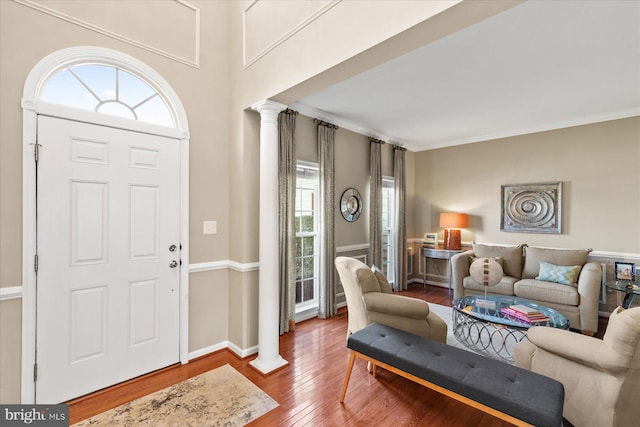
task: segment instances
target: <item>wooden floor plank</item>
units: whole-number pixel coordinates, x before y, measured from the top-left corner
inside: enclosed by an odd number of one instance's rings
[[[252,426],[335,426],[340,425],[361,426],[467,426],[500,427],[510,425],[498,419],[384,370],[375,378],[369,373],[364,360],[356,360],[344,404],[339,400],[349,355],[346,345],[347,317],[346,309],[340,309],[338,315],[326,320],[314,319],[298,323],[294,331],[280,337],[280,354],[290,365],[265,377],[247,365],[253,357],[241,359],[228,350],[222,350],[192,361],[185,365],[176,365],[81,398],[70,402],[70,422],[74,423],[124,403],[221,366],[229,364],[271,396],[280,406],[251,423]],[[450,306],[447,289],[415,284],[401,294],[440,304]],[[598,336],[602,336],[606,323],[606,318],[600,325]]]

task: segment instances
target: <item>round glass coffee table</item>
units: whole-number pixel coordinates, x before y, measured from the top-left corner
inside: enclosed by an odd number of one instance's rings
[[[564,329],[569,329],[569,321],[565,316],[553,309],[533,303],[527,299],[504,296],[479,296],[471,295],[455,299],[453,305],[452,315],[453,319],[453,334],[458,341],[474,351],[495,359],[499,359],[509,362],[513,362],[513,347],[525,338],[527,330],[532,326],[546,326]],[[528,322],[503,312],[503,309],[518,305],[539,311],[549,319],[541,322]]]

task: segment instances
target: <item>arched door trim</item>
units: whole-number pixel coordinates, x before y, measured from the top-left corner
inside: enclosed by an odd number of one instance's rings
[[[22,258],[23,276],[22,299],[22,339],[21,400],[23,404],[33,403],[35,390],[34,374],[36,343],[36,266],[35,262],[36,246],[36,166],[34,160],[37,145],[37,116],[41,114],[75,119],[93,123],[173,137],[180,139],[181,187],[180,215],[181,221],[182,268],[180,275],[180,362],[188,363],[189,311],[189,274],[188,269],[189,259],[189,130],[186,111],[176,93],[164,78],[144,63],[130,56],[114,50],[90,46],[79,46],[65,49],[52,53],[37,63],[26,78],[22,99],[23,119],[23,249]],[[168,128],[45,103],[39,101],[39,95],[48,77],[63,67],[84,62],[102,63],[127,69],[157,89],[167,101],[176,121],[176,128]]]

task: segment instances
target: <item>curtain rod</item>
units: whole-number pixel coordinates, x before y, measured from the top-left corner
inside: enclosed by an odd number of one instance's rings
[[[318,119],[314,119],[314,122],[319,126],[323,126],[335,129],[339,129],[339,127],[338,126],[328,122],[323,121]]]

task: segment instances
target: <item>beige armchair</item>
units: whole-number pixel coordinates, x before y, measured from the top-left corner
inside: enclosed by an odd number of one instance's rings
[[[430,312],[428,303],[422,300],[393,294],[392,290],[383,274],[378,272],[374,273],[367,265],[353,258],[345,257],[339,257],[334,261],[343,286],[348,306],[348,334],[354,333],[371,323],[378,323],[393,327],[421,336],[446,343],[447,326],[445,322],[435,314]]]
[[[614,426],[618,427],[638,425],[638,399],[640,395],[640,307],[626,310],[619,307],[611,314],[604,336],[602,340],[563,330],[545,327],[531,327],[527,335],[528,341],[524,341],[516,345],[514,350],[515,362],[517,366],[551,377],[561,382],[565,388],[565,396],[563,416],[576,427],[591,426],[597,427]]]

